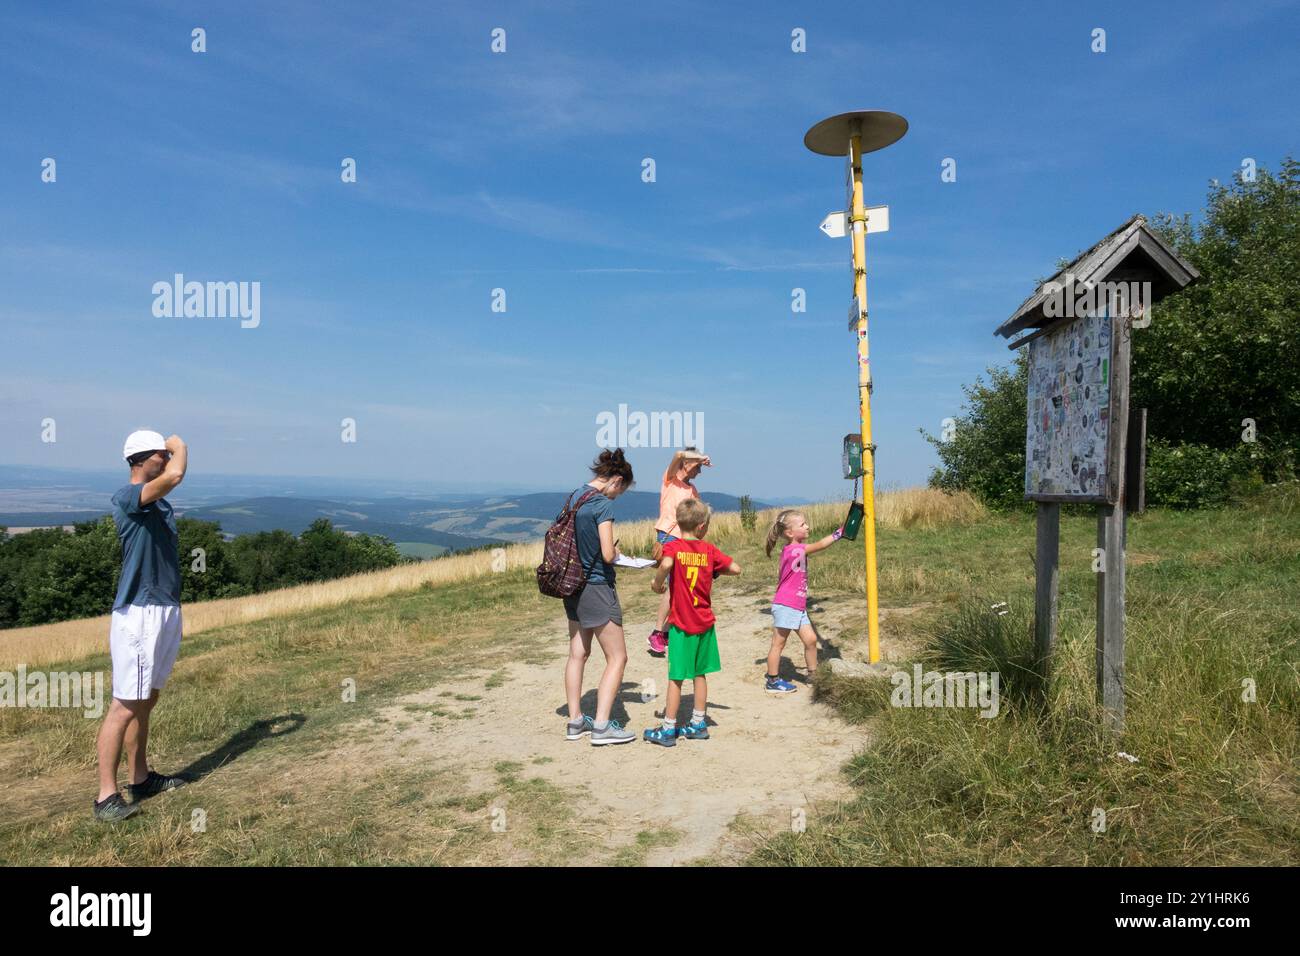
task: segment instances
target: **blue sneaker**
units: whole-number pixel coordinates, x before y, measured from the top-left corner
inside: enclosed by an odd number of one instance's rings
[[[676,738],[683,732],[676,728],[670,730],[660,725],[659,726],[645,730],[643,736],[643,740],[666,747],[673,747],[676,743]]]
[[[794,693],[798,690],[794,684],[779,677],[773,678],[768,677],[765,682],[765,689],[768,693],[781,695]]]
[[[706,740],[710,738],[709,730],[706,721],[702,720],[698,722],[693,722],[678,731],[679,736],[683,736],[692,740]]]

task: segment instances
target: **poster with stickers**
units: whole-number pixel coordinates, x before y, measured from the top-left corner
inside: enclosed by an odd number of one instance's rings
[[[1025,493],[1027,499],[1107,501],[1107,469],[1109,459],[1112,341],[1110,317],[1102,315],[1084,317],[1028,343],[1028,388]]]

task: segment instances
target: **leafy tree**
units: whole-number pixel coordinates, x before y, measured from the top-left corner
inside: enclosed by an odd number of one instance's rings
[[[965,413],[955,418],[950,435],[934,436],[921,429],[926,441],[935,447],[941,463],[930,473],[929,486],[949,491],[965,489],[992,507],[1009,508],[1023,506],[1026,433],[1028,372],[1027,358],[1021,351],[1008,368],[987,368],[988,384],[978,376],[974,384],[962,387],[966,396]]]
[[[35,561],[25,569],[22,578],[25,594],[19,617],[19,624],[28,625],[106,613],[113,606],[120,562],[120,548],[112,518],[105,516],[97,521],[76,524],[73,534],[59,532],[52,545],[39,553]]]
[[[351,569],[348,573],[358,573],[390,567],[405,561],[394,543],[384,536],[364,534],[348,537]],[[489,550],[498,545],[489,545]]]
[[[244,589],[244,593],[258,593],[298,582],[298,541],[290,532],[278,530],[238,536],[228,547],[227,554],[233,570],[235,581]]]
[[[182,586],[181,603],[252,593],[236,580],[234,567],[227,553],[227,548],[218,523],[180,517],[177,521]],[[202,549],[201,571],[195,568],[199,556],[194,554],[195,549]]]
[[[302,581],[315,581],[331,579],[351,573],[352,565],[348,536],[343,532],[334,528],[328,519],[318,518],[299,537],[299,567]]]
[[[1300,327],[1296,303],[1300,301],[1300,163],[1288,157],[1275,175],[1260,167],[1253,182],[1211,183],[1203,222],[1198,227],[1187,217],[1160,216],[1152,227],[1202,273],[1202,281],[1156,306],[1148,328],[1134,330],[1131,386],[1133,407],[1148,407],[1148,432],[1174,445],[1194,444],[1224,451],[1240,449],[1246,418],[1254,421],[1258,448],[1244,467],[1260,467],[1271,481],[1292,475],[1300,450]]]
[[[26,603],[27,592],[37,569],[45,561],[45,553],[54,547],[66,534],[61,528],[44,528],[20,534],[0,540],[0,627],[18,626],[23,620],[22,609]]]

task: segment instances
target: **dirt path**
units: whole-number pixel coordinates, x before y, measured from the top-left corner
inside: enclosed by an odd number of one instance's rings
[[[826,705],[813,702],[810,687],[792,666],[803,662],[797,637],[787,646],[782,675],[797,680],[798,693],[781,697],[766,694],[761,686],[772,625],[767,600],[752,594],[715,593],[723,671],[709,677],[711,739],[662,748],[638,739],[642,730],[656,724],[667,686],[667,661],[649,656],[643,639],[649,627],[648,610],[627,613],[629,664],[613,716],[639,736],[632,744],[600,747],[565,740],[563,615],[514,648],[511,662],[486,657],[478,668],[387,701],[331,733],[305,766],[300,751],[253,753],[184,792],[184,800],[210,786],[252,794],[254,803],[282,800],[287,792],[302,786],[347,798],[356,784],[383,778],[385,770],[438,771],[435,800],[482,795],[511,812],[512,793],[500,791],[505,764],[516,777],[539,777],[564,793],[558,797],[577,812],[575,825],[590,837],[563,862],[597,865],[615,860],[661,865],[740,862],[759,839],[789,827],[800,812],[810,825],[821,810],[852,794],[841,772],[844,763],[869,743],[869,727],[847,725]],[[65,830],[86,821],[86,788],[94,770],[88,762],[37,777],[16,779],[0,796],[0,816],[16,819],[38,816]],[[812,613],[824,643],[822,657],[866,658],[860,606],[853,599],[836,597]],[[902,622],[916,607],[883,612],[882,651],[886,661],[907,653]],[[595,648],[584,679],[583,712],[595,713],[595,688],[605,663]],[[420,813],[415,804],[383,819],[395,838],[420,818],[402,819],[401,812]],[[117,851],[111,841],[92,850],[111,863]],[[327,816],[307,825],[337,827],[340,822]],[[688,686],[683,711],[694,703]],[[165,799],[149,810],[165,813]]]
[[[781,697],[766,694],[761,684],[772,625],[766,601],[730,594],[717,602],[723,671],[709,678],[711,739],[664,748],[638,740],[626,745],[600,747],[564,740],[563,643],[549,664],[507,664],[504,683],[485,691],[482,674],[400,698],[367,728],[369,758],[400,751],[403,759],[434,759],[459,766],[468,780],[490,780],[490,769],[500,761],[517,762],[587,803],[586,822],[596,823],[610,849],[631,845],[641,831],[677,830],[677,842],[650,850],[645,862],[654,866],[698,861],[728,863],[745,850],[728,828],[739,815],[766,819],[770,826],[789,826],[796,811],[812,820],[818,804],[849,795],[840,767],[868,741],[866,730],[843,723],[827,706],[813,702],[810,686],[800,682],[797,694]],[[645,622],[628,619],[629,664],[614,717],[638,734],[655,723],[666,689],[666,661],[648,656],[644,642]],[[410,725],[411,708],[449,706],[450,694],[481,697],[470,704],[474,717]],[[818,631],[847,657],[860,656],[854,641],[846,647],[832,611],[818,616]],[[594,712],[596,685],[604,665],[599,649],[594,649],[584,681],[584,712]],[[785,651],[802,665],[802,647],[794,637]],[[693,702],[685,687],[683,710]],[[658,692],[653,698],[641,692],[652,687]]]

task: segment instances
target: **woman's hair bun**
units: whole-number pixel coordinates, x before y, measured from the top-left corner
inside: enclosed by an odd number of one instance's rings
[[[599,477],[621,477],[627,487],[633,483],[633,473],[630,465],[626,460],[623,448],[603,449],[591,467],[592,471]]]

